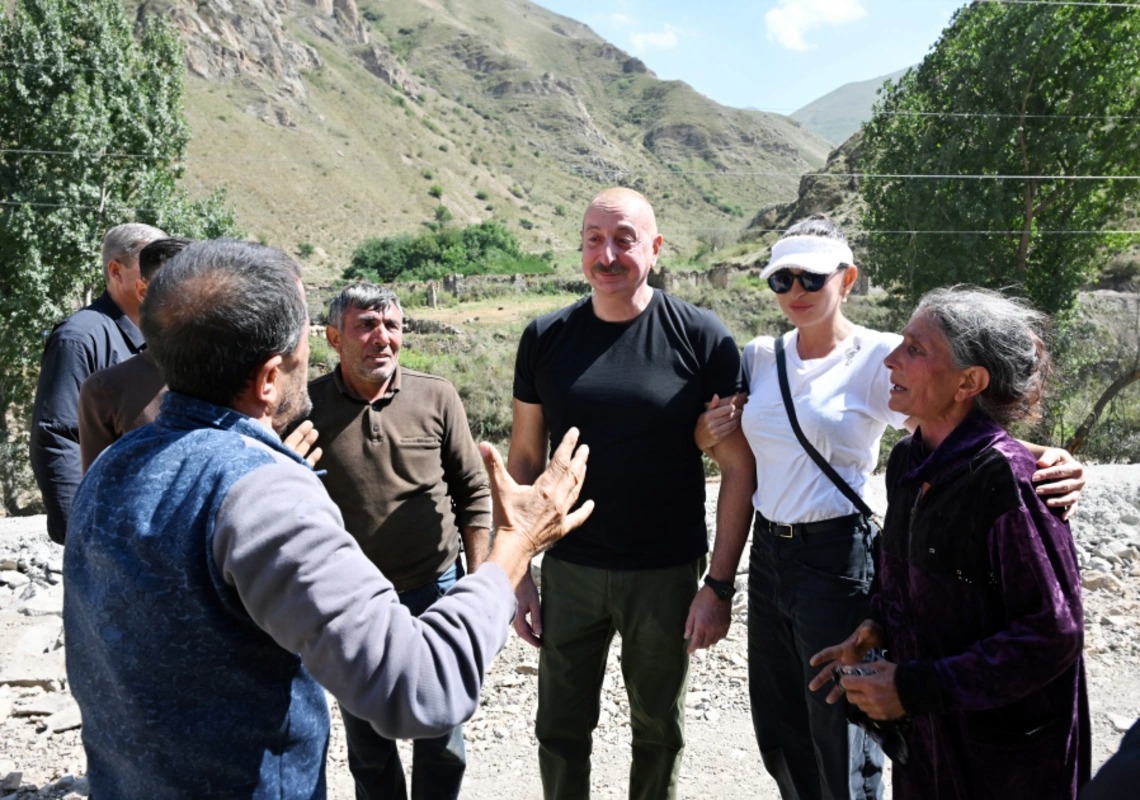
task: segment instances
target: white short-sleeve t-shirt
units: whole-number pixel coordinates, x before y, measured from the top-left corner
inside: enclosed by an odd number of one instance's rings
[[[797,354],[798,330],[784,335],[789,385],[800,426],[809,441],[860,496],[878,460],[879,442],[887,424],[903,429],[906,416],[889,409],[890,373],[882,361],[901,340],[898,334],[877,332],[859,326],[826,357],[803,361]],[[756,457],[758,487],[753,497],[754,506],[767,520],[783,523],[812,522],[851,514],[858,511],[803,450],[792,429],[781,397],[772,337],[758,337],[746,345],[742,359],[750,393],[742,414],[742,429]]]

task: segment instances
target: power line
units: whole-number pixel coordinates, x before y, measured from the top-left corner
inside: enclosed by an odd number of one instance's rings
[[[1083,2],[1067,0],[1056,2],[1049,0],[972,0],[977,3],[994,3],[1006,5],[1032,5],[1066,7],[1064,6],[1140,9],[1140,4],[1136,3],[1104,2]]]
[[[1031,114],[984,112],[884,111],[878,111],[872,110],[871,116],[904,116],[950,118],[1043,119],[1047,120],[1102,121],[1130,121],[1140,119],[1140,115],[1092,115],[1070,114]]]
[[[1014,236],[1022,234],[1023,230],[895,230],[856,229],[844,231],[848,237],[876,234],[895,235],[991,235]],[[1044,230],[1038,229],[1033,231],[1033,235],[1117,235],[1140,236],[1140,230],[1074,230],[1056,229]],[[748,233],[784,233],[786,229],[754,229],[748,228]],[[735,230],[733,229],[718,229],[722,230]]]
[[[800,178],[809,177],[847,179],[918,179],[941,180],[1031,180],[1048,181],[1123,180],[1127,181],[1140,180],[1140,175],[1088,175],[1032,174],[873,173],[857,172],[800,172],[757,170],[689,170],[618,168],[608,170],[588,169],[572,166],[568,170],[551,168],[520,169],[502,168],[503,174],[513,176],[528,176],[569,173],[584,177],[609,178],[620,176],[655,176],[660,175],[734,177],[769,177]],[[78,153],[74,151],[0,148],[0,153],[123,158],[160,159],[159,155],[121,153]],[[208,158],[204,160],[255,161],[261,163],[284,162],[297,162],[292,158],[268,159],[258,155],[244,158]],[[354,160],[350,166],[358,167],[365,163],[379,164],[384,162]],[[185,166],[197,159],[191,158],[181,164]],[[423,167],[405,167],[410,170],[419,170]]]
[[[834,174],[838,177],[911,177],[907,175],[879,175],[868,173],[836,173],[748,170],[697,170],[617,168],[609,170],[571,166],[567,169],[553,168],[519,168],[487,164],[488,168],[498,170],[506,175],[525,175],[559,173],[608,176],[614,173],[633,174],[706,175],[779,177],[804,177],[808,175]],[[57,156],[73,158],[113,158],[151,160],[167,160],[167,156],[155,154],[14,148],[0,148],[0,154]],[[259,163],[299,163],[299,159],[287,157],[274,158],[261,155],[197,155],[184,155],[178,163],[183,166],[191,166],[194,162]],[[325,160],[313,158],[304,160],[317,164],[342,168],[370,165],[389,167],[393,165],[372,159],[358,159],[342,154]],[[421,171],[432,164],[426,161],[426,165],[395,165],[394,169]],[[980,177],[1007,177],[1022,178],[1065,177],[1036,175],[1009,175],[991,176],[985,175]],[[1096,179],[1107,177],[1136,177],[1132,176],[1087,176]],[[1121,117],[1119,119],[1140,119],[1139,115],[1131,118]],[[924,116],[938,116],[934,112]],[[344,160],[351,163],[336,163]]]
[[[893,235],[1019,235],[1024,232],[1019,230],[964,230],[946,229],[942,230],[886,229],[849,229],[846,235],[851,236],[876,234]],[[1098,236],[1109,235],[1140,236],[1140,230],[1112,229],[1106,230],[1056,229],[1034,230],[1033,235],[1093,235]],[[769,228],[765,229],[688,226],[670,226],[670,231],[740,233],[743,229],[752,234],[784,233],[784,228]],[[92,205],[10,201],[0,201],[0,206],[24,206],[86,210],[100,210],[99,206]],[[239,220],[244,217],[267,218],[280,216],[313,219],[314,215],[309,212],[252,212],[246,213],[238,211],[234,214]],[[147,209],[135,209],[141,211],[154,211]]]
[[[65,150],[26,149],[20,148],[0,148],[0,153],[7,154],[32,155],[57,155],[75,158],[111,158],[168,160],[168,157],[157,154],[146,154]]]
[[[56,71],[66,69],[73,71],[92,72],[102,74],[106,74],[108,71],[102,68],[94,67],[81,67],[69,62],[51,63],[53,62],[24,62],[0,61],[0,66],[15,67],[30,69],[39,69],[43,71]]]
[[[671,175],[737,177],[830,177],[842,179],[915,179],[946,180],[1038,180],[1073,181],[1096,180],[1140,180],[1140,175],[1059,175],[1037,174],[930,174],[905,173],[805,172],[709,170],[701,171],[617,169],[609,171],[598,171],[570,170],[578,174],[601,177],[651,175]]]

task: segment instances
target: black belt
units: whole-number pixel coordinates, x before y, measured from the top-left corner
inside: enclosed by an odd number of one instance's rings
[[[758,528],[780,538],[793,538],[798,535],[826,533],[844,529],[850,530],[863,519],[863,515],[858,513],[814,522],[798,523],[789,524],[772,522],[757,513],[756,522]]]

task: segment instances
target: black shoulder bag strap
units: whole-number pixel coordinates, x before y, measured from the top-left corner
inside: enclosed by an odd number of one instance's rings
[[[788,380],[783,336],[776,336],[775,341],[775,350],[780,388],[784,405],[792,428],[800,444],[811,458],[835,485],[859,510],[862,514],[869,518],[873,516],[873,512],[867,504],[834,469],[807,439],[800,428],[791,398]]]

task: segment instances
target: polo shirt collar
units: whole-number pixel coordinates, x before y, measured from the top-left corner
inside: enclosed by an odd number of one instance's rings
[[[339,362],[332,372],[334,384],[339,392],[343,395],[358,402],[367,402],[352,392],[342,378],[341,367]],[[402,370],[398,362],[397,363],[386,393],[375,402],[380,402],[390,398],[400,391],[402,375]]]

